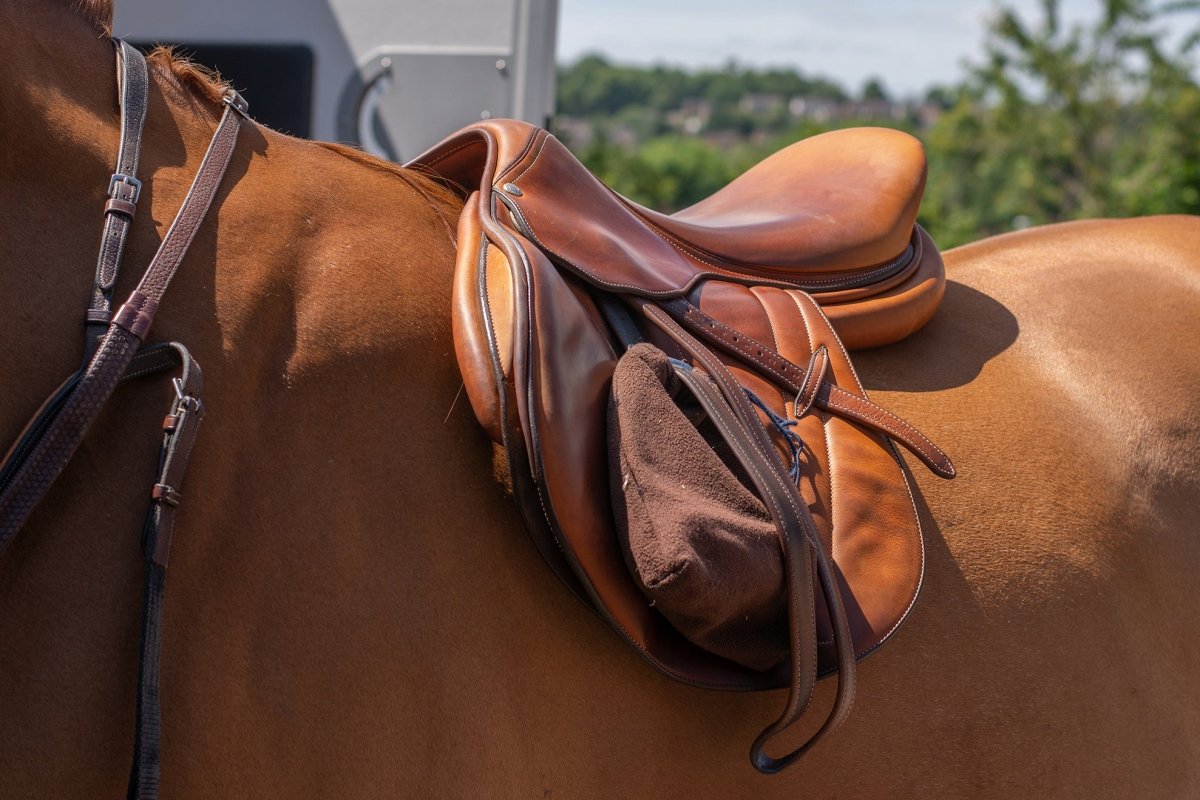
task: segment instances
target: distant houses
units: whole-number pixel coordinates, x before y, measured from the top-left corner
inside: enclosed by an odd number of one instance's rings
[[[732,107],[718,108],[710,99],[684,99],[677,108],[661,112],[647,108],[645,114],[657,115],[656,125],[647,126],[644,115],[634,121],[622,119],[620,115],[601,118],[560,114],[555,121],[556,132],[574,147],[584,148],[592,145],[600,135],[609,144],[621,147],[635,147],[648,135],[673,133],[700,138],[710,143],[724,145],[740,141],[758,141],[798,124],[805,122],[824,127],[835,127],[845,124],[889,124],[920,131],[934,124],[944,110],[937,103],[925,101],[896,101],[884,98],[858,99],[822,96],[787,96],[782,94],[754,92],[742,95]]]

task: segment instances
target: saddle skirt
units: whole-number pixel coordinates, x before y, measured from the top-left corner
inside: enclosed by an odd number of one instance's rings
[[[453,292],[454,341],[466,391],[481,426],[506,450],[513,491],[537,547],[564,582],[650,663],[673,678],[703,687],[739,690],[786,687],[799,666],[786,660],[758,669],[696,645],[656,608],[631,570],[612,507],[607,429],[613,371],[629,343],[646,340],[681,362],[701,367],[697,346],[715,358],[707,372],[725,371],[763,405],[755,418],[767,432],[784,419],[803,445],[794,453],[790,437],[772,434],[770,446],[780,464],[798,467],[797,489],[833,570],[855,657],[862,657],[891,637],[912,607],[923,578],[921,526],[895,439],[941,476],[954,475],[949,459],[915,429],[869,402],[847,350],[894,342],[917,330],[933,315],[944,289],[944,267],[933,241],[914,223],[926,175],[921,145],[903,133],[879,129],[840,131],[799,142],[759,164],[710,198],[673,216],[656,213],[624,199],[600,183],[550,133],[522,122],[492,119],[460,130],[408,165],[454,186],[466,202],[458,226],[458,253]],[[815,617],[816,672],[831,673],[838,665],[834,615],[820,593],[810,599]]]

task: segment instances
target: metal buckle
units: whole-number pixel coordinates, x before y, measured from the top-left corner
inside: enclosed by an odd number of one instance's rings
[[[125,199],[123,198],[118,198],[115,192],[118,184],[125,184],[132,188],[132,197],[130,202],[136,203],[140,197],[142,182],[135,177],[121,173],[112,174],[108,188],[108,197],[115,199]]]
[[[172,379],[172,385],[176,395],[178,407],[182,409],[197,414],[198,417],[203,415],[203,404],[200,399],[190,394],[185,394],[183,383],[180,378],[176,377]]]
[[[223,97],[223,102],[231,108],[243,116],[248,116],[248,103],[236,90],[227,89]]]

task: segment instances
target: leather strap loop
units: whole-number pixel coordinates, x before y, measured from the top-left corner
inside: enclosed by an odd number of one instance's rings
[[[805,416],[810,410],[817,397],[818,389],[825,383],[830,364],[827,348],[822,344],[812,354],[799,388],[795,398],[795,417],[799,419]]]
[[[760,733],[750,749],[751,763],[760,771],[772,775],[795,761],[844,720],[852,706],[856,688],[855,656],[848,622],[834,573],[807,508],[794,484],[789,480],[766,433],[736,380],[713,354],[660,308],[648,303],[642,307],[645,315],[669,336],[707,372],[707,379],[692,375],[690,370],[676,369],[682,380],[692,389],[758,489],[779,534],[785,570],[791,656],[791,682],[787,703],[780,717]],[[765,753],[766,744],[801,718],[809,706],[817,677],[817,642],[813,578],[814,566],[833,626],[839,679],[836,700],[821,727],[801,745],[779,759]],[[712,380],[711,387],[705,387],[704,380]]]
[[[104,206],[104,212],[106,215],[111,214],[120,214],[132,221],[136,213],[136,204],[132,202],[114,198],[107,200]]]

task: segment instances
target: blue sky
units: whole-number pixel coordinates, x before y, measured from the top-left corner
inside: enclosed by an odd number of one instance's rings
[[[807,74],[823,74],[857,90],[868,77],[880,76],[890,91],[899,94],[919,93],[930,84],[952,81],[962,76],[961,60],[978,54],[985,20],[996,8],[996,0],[841,0],[837,2],[807,2],[800,0],[611,0],[560,0],[558,53],[561,61],[569,61],[586,52],[600,51],[622,62],[649,63],[657,61],[688,65],[719,65],[731,58],[750,65],[795,65]],[[1099,5],[1093,0],[1062,0],[1066,20],[1084,19]],[[1037,19],[1041,0],[1008,0],[1030,19]]]

